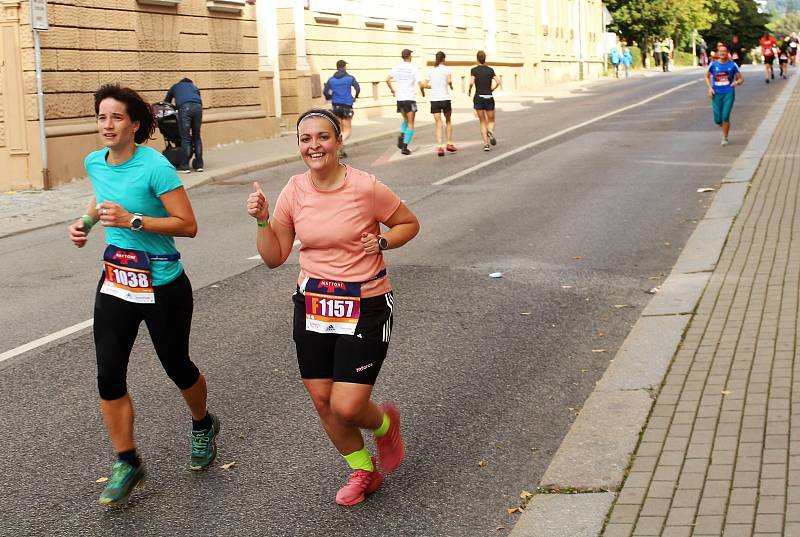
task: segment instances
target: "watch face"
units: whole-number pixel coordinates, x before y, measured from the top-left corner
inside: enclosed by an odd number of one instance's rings
[[[138,216],[135,216],[131,221],[131,228],[134,230],[139,230],[143,227],[143,222],[142,217]]]
[[[382,250],[384,250],[388,248],[388,242],[385,238],[381,237],[378,242],[379,248]]]

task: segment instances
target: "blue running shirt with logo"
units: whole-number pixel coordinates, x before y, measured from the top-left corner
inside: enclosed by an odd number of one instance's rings
[[[739,69],[735,62],[729,61],[724,63],[717,61],[713,61],[708,70],[711,74],[711,83],[715,94],[726,94],[735,90],[732,84],[734,82]]]
[[[85,168],[92,184],[97,204],[107,201],[115,202],[131,213],[137,213],[151,217],[169,217],[168,213],[160,199],[161,195],[183,186],[174,168],[164,156],[156,150],[146,146],[137,146],[133,157],[120,165],[112,166],[107,163],[108,148],[92,152],[85,159]],[[134,231],[128,228],[105,227],[106,244],[111,244],[120,248],[141,250],[151,254],[170,254],[177,253],[174,237],[141,231]],[[183,268],[180,261],[152,261],[152,285],[163,285],[171,282],[181,274]]]

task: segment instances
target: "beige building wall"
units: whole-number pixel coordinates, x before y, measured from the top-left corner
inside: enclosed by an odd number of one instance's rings
[[[598,77],[602,72],[602,3],[598,0],[48,0],[50,30],[42,34],[42,60],[47,141],[51,183],[56,185],[84,175],[83,156],[100,146],[95,127],[92,94],[103,82],[119,82],[137,89],[150,101],[162,100],[169,86],[186,75],[200,87],[204,102],[203,147],[274,136],[282,130],[293,130],[297,114],[313,105],[327,106],[321,95],[322,83],[335,72],[335,61],[344,58],[363,88],[357,112],[366,116],[394,113],[394,100],[383,81],[405,47],[414,50],[414,63],[425,73],[437,50],[444,50],[453,73],[455,106],[470,107],[466,92],[477,49],[486,51],[489,63],[503,80],[503,91],[524,90],[569,79]],[[0,190],[44,187],[40,146],[32,33],[29,22],[28,1],[0,0],[0,170]],[[162,150],[160,135],[149,144]]]
[[[207,149],[221,143],[262,138],[278,133],[277,120],[267,116],[265,101],[271,99],[270,88],[260,88],[258,72],[258,50],[255,8],[242,0],[60,0],[48,3],[49,31],[41,33],[43,82],[50,179],[54,185],[84,176],[83,156],[100,146],[96,132],[92,94],[103,83],[118,82],[136,89],[150,102],[162,100],[170,86],[184,76],[191,78],[200,88],[204,106],[203,141]],[[0,20],[3,47],[1,52],[5,67],[2,73],[2,122],[0,132],[28,133],[11,142],[0,139],[0,166],[12,173],[0,175],[0,189],[42,188],[42,181],[33,43],[27,3],[2,0],[3,16]],[[165,146],[158,134],[149,144],[160,150]],[[12,16],[12,5],[16,5],[17,17]]]
[[[392,66],[401,61],[400,50],[407,48],[414,50],[414,62],[425,74],[437,50],[447,53],[447,63],[453,71],[454,99],[459,104],[468,105],[466,94],[477,50],[487,51],[487,61],[503,80],[503,90],[510,91],[530,89],[544,84],[579,78],[597,78],[603,73],[603,59],[600,44],[602,33],[602,3],[598,0],[351,0],[305,0],[304,5],[304,37],[310,73],[307,78],[295,79],[296,28],[291,19],[291,6],[282,10],[281,39],[281,83],[285,123],[290,123],[299,111],[312,105],[325,106],[325,99],[320,97],[304,100],[297,95],[305,88],[311,93],[333,74],[338,58],[348,61],[348,71],[356,77],[363,89],[357,105],[358,112],[369,116],[393,111],[394,101],[384,81]]]

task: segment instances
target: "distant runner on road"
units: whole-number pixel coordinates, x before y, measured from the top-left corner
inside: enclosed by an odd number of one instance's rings
[[[774,38],[768,33],[764,33],[759,41],[762,53],[762,58],[765,68],[765,83],[770,83],[770,80],[774,78],[773,64],[775,59],[775,50],[777,47],[777,43]]]
[[[445,149],[449,152],[456,152],[457,150],[452,141],[452,133],[453,129],[451,117],[452,113],[452,107],[449,92],[453,88],[451,70],[444,64],[446,56],[443,51],[438,51],[435,56],[435,62],[434,67],[428,70],[425,87],[431,89],[431,112],[434,117],[437,148],[437,155],[441,157],[445,156]],[[441,116],[444,116],[444,130],[446,130],[446,148],[443,142],[443,125]]]
[[[721,146],[729,145],[728,136],[730,128],[730,117],[735,98],[735,87],[743,83],[743,76],[737,65],[730,60],[727,45],[720,43],[717,48],[717,59],[709,67],[706,73],[705,79],[712,102],[712,110],[714,122],[722,127],[722,135]]]
[[[485,64],[487,55],[482,50],[477,52],[476,58],[479,64],[471,69],[471,79],[467,95],[471,95],[472,90],[475,86],[475,95],[473,101],[473,106],[479,119],[481,135],[484,145],[483,151],[490,151],[490,145],[496,145],[497,141],[494,135],[495,125],[495,102],[492,93],[500,87],[501,83],[494,70]]]
[[[308,171],[292,177],[279,195],[270,221],[269,203],[257,182],[246,203],[247,213],[257,220],[257,248],[267,267],[276,268],[283,264],[292,252],[295,238],[300,240],[299,260],[300,270],[293,299],[294,307],[293,333],[301,379],[318,413],[325,431],[352,471],[347,482],[336,494],[335,503],[346,506],[355,505],[382,486],[383,477],[364,443],[361,428],[374,433],[381,470],[385,474],[391,474],[403,461],[405,449],[400,433],[400,412],[392,403],[377,405],[371,400],[373,388],[386,355],[392,333],[395,298],[387,275],[383,251],[401,247],[419,233],[419,224],[414,214],[391,190],[372,175],[339,162],[337,151],[342,142],[339,120],[328,110],[312,109],[301,114],[297,122],[299,151]],[[381,234],[381,223],[389,229]]]
[[[414,133],[415,117],[417,107],[415,90],[418,85],[424,97],[424,87],[419,70],[412,63],[412,51],[408,49],[402,49],[401,56],[404,61],[395,66],[386,78],[386,82],[392,94],[396,97],[397,105],[397,112],[401,113],[403,120],[398,138],[398,147],[403,155],[410,155],[411,151],[408,148]],[[395,91],[392,80],[398,85]]]
[[[348,157],[344,148],[344,144],[350,136],[352,128],[352,120],[354,113],[353,106],[355,100],[360,96],[360,86],[354,76],[350,75],[346,70],[347,62],[344,60],[338,60],[336,65],[337,71],[325,84],[323,92],[326,99],[331,101],[333,113],[340,119],[342,127],[342,133],[343,143],[340,152],[340,157],[344,158]],[[354,89],[355,95],[352,94]]]
[[[104,267],[95,293],[94,328],[100,408],[117,458],[99,503],[106,505],[124,501],[146,474],[134,443],[134,412],[126,381],[129,358],[142,321],[146,324],[158,357],[167,374],[179,389],[189,409],[192,421],[190,469],[206,470],[216,458],[216,437],[220,429],[219,420],[206,409],[207,389],[205,378],[189,357],[189,342],[193,305],[192,286],[184,271],[174,240],[174,236],[195,237],[197,225],[190,201],[175,169],[161,153],[143,145],[154,133],[155,121],[149,105],[132,89],[109,84],[101,87],[94,96],[97,125],[105,148],[91,153],[85,158],[85,167],[95,193],[85,214],[69,227],[70,238],[78,248],[85,246],[92,226],[99,222],[104,226],[107,245],[103,258]]]

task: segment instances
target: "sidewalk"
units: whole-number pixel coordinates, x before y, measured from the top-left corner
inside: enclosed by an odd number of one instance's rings
[[[91,186],[87,178],[82,178],[49,191],[25,191],[0,193],[0,238],[18,233],[69,221],[84,213],[91,198]],[[204,153],[205,172],[181,174],[181,179],[187,189],[214,181],[222,180],[300,159],[294,134],[287,133],[280,137],[249,142],[229,144],[208,149]],[[526,108],[529,103],[551,102],[578,96],[594,84],[614,83],[606,79],[566,82],[531,91],[512,93],[501,92],[496,95],[497,109],[505,113]],[[399,128],[399,117],[395,113],[385,117],[366,118],[357,111],[353,123],[353,134],[346,145],[350,148],[378,139],[396,136]],[[453,123],[460,124],[476,120],[471,108],[471,102],[465,95],[457,94],[454,98]],[[433,124],[427,100],[422,100],[416,122],[417,128]],[[457,131],[457,140],[477,136],[477,126],[475,132]],[[154,141],[149,146],[162,150]]]
[[[607,537],[651,536],[677,537],[682,536],[800,536],[800,362],[797,358],[798,324],[798,294],[800,290],[800,159],[800,90],[795,89],[778,127],[781,136],[773,136],[719,260],[657,398],[631,468],[603,535]]]
[[[724,181],[704,219],[690,238],[669,278],[647,307],[576,420],[544,476],[538,490],[512,532],[512,537],[534,536],[607,537],[800,537],[800,364],[798,348],[800,329],[800,86],[795,73]]]

